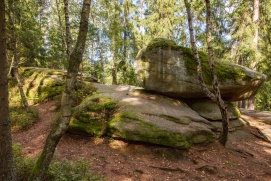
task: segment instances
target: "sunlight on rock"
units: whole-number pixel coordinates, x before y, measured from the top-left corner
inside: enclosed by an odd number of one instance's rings
[[[125,86],[118,86],[116,89],[116,91],[126,91],[131,87]]]
[[[142,103],[139,98],[129,97],[127,98],[125,98],[121,101],[128,103],[132,105],[141,105]]]

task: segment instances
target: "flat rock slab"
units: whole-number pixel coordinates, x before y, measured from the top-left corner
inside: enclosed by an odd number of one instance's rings
[[[210,130],[215,127],[211,123],[199,115],[184,103],[173,99],[158,95],[145,93],[141,90],[135,87],[122,85],[116,86],[111,86],[99,84],[94,84],[100,91],[103,96],[118,100],[121,106],[109,124],[110,135],[115,138],[119,138],[127,140],[146,142],[161,145],[183,149],[189,148],[192,144],[206,144],[214,141],[214,133]]]

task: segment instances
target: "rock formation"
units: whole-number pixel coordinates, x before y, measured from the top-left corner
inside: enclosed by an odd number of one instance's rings
[[[207,144],[213,142],[221,126],[221,117],[218,107],[213,103],[206,99],[197,82],[195,63],[192,58],[192,53],[190,49],[177,46],[174,42],[162,39],[158,39],[153,41],[148,47],[140,51],[137,61],[137,71],[142,84],[145,89],[127,85],[104,85],[96,83],[84,82],[80,85],[87,91],[81,91],[84,100],[79,105],[74,108],[69,131],[74,133],[95,136],[109,136],[113,138],[143,142],[172,147],[180,149],[186,149],[195,144]],[[255,93],[266,77],[259,73],[237,65],[226,63],[217,62],[216,67],[223,96],[228,101],[230,120],[229,131],[235,131],[243,127],[247,123],[241,119],[239,110],[230,101],[243,99],[249,97]],[[40,101],[47,100],[52,98],[59,97],[63,89],[64,81],[64,72],[46,69],[24,68],[25,86],[28,98],[34,98]],[[204,76],[207,83],[210,84],[210,76],[208,72],[205,54],[200,53],[203,64]],[[180,98],[186,98],[181,101]],[[149,92],[151,91],[159,94]]]
[[[198,83],[195,60],[193,58],[192,50],[184,47],[179,46],[173,41],[165,39],[155,39],[150,42],[148,46],[139,51],[135,64],[139,82],[141,86],[147,90],[172,97],[183,98],[202,98],[206,97]],[[215,61],[215,69],[217,73],[220,85],[219,86],[223,98],[228,101],[236,101],[246,99],[254,95],[260,86],[264,81],[266,76],[260,73],[242,66],[235,64],[222,61]],[[209,89],[212,90],[211,83],[211,77],[207,60],[207,55],[202,52],[198,52],[202,62],[203,76],[207,85],[209,85]]]

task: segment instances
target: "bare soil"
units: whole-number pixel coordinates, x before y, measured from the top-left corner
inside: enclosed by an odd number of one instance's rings
[[[242,110],[244,119],[251,124],[242,130],[231,133],[226,148],[217,143],[206,146],[195,146],[188,150],[181,150],[153,145],[115,140],[108,138],[96,138],[79,136],[67,133],[61,140],[58,145],[56,152],[56,159],[63,159],[74,160],[79,157],[84,158],[92,162],[92,170],[100,174],[110,181],[147,181],[210,180],[222,180],[267,181],[271,180],[271,147],[269,131],[271,127],[270,119],[271,113],[267,112],[262,113],[255,111],[250,112]],[[36,124],[29,129],[25,131],[18,132],[13,134],[13,141],[22,144],[23,152],[26,156],[37,157],[42,149],[46,138],[50,130],[51,124],[57,114],[54,108],[58,104],[55,100],[34,106],[39,111],[40,117]]]

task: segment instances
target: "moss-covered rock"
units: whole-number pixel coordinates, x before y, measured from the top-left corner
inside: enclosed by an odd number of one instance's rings
[[[24,87],[27,98],[28,99],[30,103],[36,103],[51,99],[58,98],[59,98],[64,89],[64,85],[65,81],[64,72],[62,71],[58,71],[49,69],[41,68],[32,68],[28,67],[22,69],[22,76],[24,79]]]
[[[117,103],[108,98],[104,97],[100,95],[93,95],[84,100],[80,105],[74,108],[73,113],[69,127],[69,131],[74,133],[81,134],[86,134],[91,136],[95,136],[99,137],[107,133],[108,123],[116,109],[117,109]]]
[[[127,140],[143,142],[166,146],[182,149],[186,149],[195,144],[207,144],[214,141],[214,135],[211,130],[215,127],[208,121],[201,117],[183,102],[159,95],[148,93],[141,89],[131,86],[126,86],[122,85],[116,86],[112,86],[96,84],[102,95],[118,101],[118,108],[112,119],[110,120],[108,129],[110,137]]]
[[[200,124],[193,122],[187,117],[174,118],[174,122],[171,118],[166,120],[159,116],[151,115],[153,116],[145,115],[140,115],[140,113],[132,112],[127,112],[125,111],[120,113],[115,114],[113,119],[109,123],[110,132],[112,137],[117,138],[133,141],[137,141],[149,143],[166,146],[182,149],[186,149],[190,148],[194,144],[206,144],[210,143],[214,141],[214,136],[212,132],[206,127]],[[190,123],[187,122],[189,119]],[[182,121],[185,120],[185,122]]]
[[[23,88],[29,103],[32,104],[54,99],[59,99],[64,89],[66,72],[61,70],[57,70],[44,68],[28,67],[19,69],[22,75],[24,85]],[[85,81],[83,80],[90,80],[90,76],[84,74],[82,83],[79,79],[79,83],[77,89],[73,94],[73,102],[75,102],[73,105],[80,103],[86,96],[91,94],[96,91],[96,89],[91,82]],[[16,80],[10,79],[11,84],[9,85],[10,95],[10,101],[12,105],[16,105],[20,104],[20,98],[19,91],[17,87]]]
[[[206,97],[198,83],[196,67],[196,62],[191,49],[177,45],[174,41],[160,38],[151,41],[147,47],[139,51],[135,64],[139,83],[146,89],[172,97],[187,98],[202,98]],[[259,87],[265,81],[265,75],[242,66],[220,60],[215,60],[215,70],[220,84],[220,88],[223,98],[230,101],[233,101],[245,99],[255,94]],[[202,64],[203,75],[205,82],[212,91],[212,79],[207,59],[207,55],[203,52],[199,52],[199,56]]]
[[[213,121],[217,121],[222,120],[221,114],[219,108],[216,103],[213,102],[209,100],[203,100],[196,102],[192,100],[192,102],[188,103],[191,108],[195,111],[201,116],[208,120]],[[240,118],[241,116],[240,112],[236,105],[235,104],[230,102],[226,102],[226,104],[228,108],[228,115],[230,120],[236,120]]]

